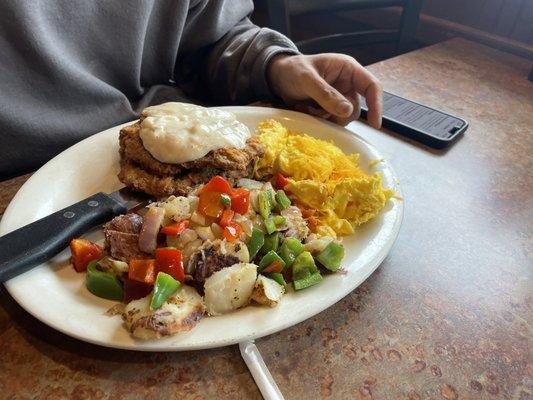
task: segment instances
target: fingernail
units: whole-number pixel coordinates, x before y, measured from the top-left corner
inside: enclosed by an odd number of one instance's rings
[[[352,105],[350,102],[346,101],[343,101],[339,103],[336,109],[336,110],[339,115],[346,116],[352,113]]]

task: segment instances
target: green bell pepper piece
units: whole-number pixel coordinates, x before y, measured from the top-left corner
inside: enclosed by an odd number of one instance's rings
[[[283,242],[279,251],[279,254],[285,262],[287,267],[291,267],[294,261],[304,250],[304,246],[298,239],[291,237],[287,237]]]
[[[291,201],[283,190],[278,190],[275,196],[275,200],[277,201],[278,209],[283,210],[287,208],[291,205]]]
[[[342,260],[344,256],[344,248],[342,245],[332,242],[331,242],[316,256],[316,260],[322,265],[330,271],[334,271],[338,270],[341,264]]]
[[[278,215],[274,217],[273,220],[276,227],[277,228],[284,226],[286,223],[286,219],[284,216]]]
[[[276,205],[275,195],[271,189],[270,189],[266,191],[265,192],[265,196],[270,206],[270,210],[272,211],[276,206],[277,204]]]
[[[265,228],[268,234],[271,234],[281,227],[286,223],[286,221],[285,217],[278,215],[273,217],[272,216],[268,217],[264,222]]]
[[[123,287],[119,279],[114,274],[97,270],[98,260],[94,260],[88,265],[86,277],[86,287],[90,292],[99,297],[111,300],[123,300]]]
[[[160,271],[157,275],[152,294],[150,305],[151,310],[155,310],[161,307],[167,299],[174,295],[178,291],[180,287],[180,282],[176,280],[168,274],[161,272]]]
[[[271,234],[276,231],[276,226],[274,218],[270,217],[268,217],[264,222],[265,228],[268,234]]]
[[[295,290],[300,290],[314,285],[318,283],[323,279],[319,272],[315,272],[309,276],[298,280],[294,280],[293,283]]]
[[[260,251],[261,254],[265,254],[272,250],[277,251],[279,247],[279,237],[278,232],[273,232],[272,234],[265,236],[264,243]]]
[[[227,194],[224,193],[220,195],[220,198],[222,202],[223,203],[225,208],[230,209],[231,209],[232,206],[231,197]]]
[[[266,194],[266,192],[263,192],[258,195],[258,200],[259,212],[263,219],[263,220],[267,220],[270,215],[271,211],[271,205]]]
[[[252,260],[263,246],[265,242],[265,237],[264,233],[260,230],[256,228],[253,228],[252,232],[252,236],[248,246],[250,260]]]
[[[297,256],[292,265],[292,272],[293,280],[298,280],[306,278],[319,271],[310,252],[305,251]]]
[[[285,263],[283,260],[275,251],[271,250],[260,260],[258,267],[258,271],[260,271],[265,268],[271,264],[275,261],[279,261],[282,265],[284,267],[285,267]]]
[[[267,276],[267,277],[275,281],[284,287],[287,288],[287,284],[282,274],[280,273],[270,273],[265,275]]]

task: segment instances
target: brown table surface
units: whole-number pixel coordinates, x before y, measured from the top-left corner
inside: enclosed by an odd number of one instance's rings
[[[533,210],[533,84],[526,79],[531,63],[523,59],[467,41],[455,39],[370,66],[388,90],[464,117],[471,123],[466,135],[447,152],[437,152],[380,131],[365,136],[389,157],[402,182],[405,199],[405,218],[398,240],[386,260],[366,282],[336,305],[304,323],[256,341],[261,353],[287,399],[528,399],[533,397],[533,360],[531,354],[533,292],[531,283]],[[73,339],[52,330],[23,311],[2,288],[0,300],[0,398],[80,398],[257,399],[261,397],[235,346],[215,350],[179,353],[140,353],[96,347]],[[0,183],[0,212],[1,212],[28,175]]]

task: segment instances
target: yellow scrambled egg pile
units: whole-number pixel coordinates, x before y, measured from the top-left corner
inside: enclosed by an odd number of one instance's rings
[[[266,154],[258,160],[255,166],[255,177],[260,178],[280,172],[291,180],[287,188],[299,205],[314,211],[319,223],[315,230],[318,234],[335,236],[353,234],[355,227],[372,219],[382,210],[387,200],[392,197],[393,192],[382,187],[381,175],[377,172],[369,176],[358,167],[358,154],[345,155],[337,146],[329,142],[291,131],[275,120],[265,120],[258,125],[259,137],[265,148]]]

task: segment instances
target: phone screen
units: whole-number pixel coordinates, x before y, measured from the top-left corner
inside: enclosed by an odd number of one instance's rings
[[[448,139],[458,132],[465,125],[464,121],[460,119],[423,105],[411,101],[394,95],[385,91],[383,94],[383,114],[384,118],[391,120],[433,136],[443,139]],[[362,107],[366,112],[367,108],[363,97],[362,102]]]

